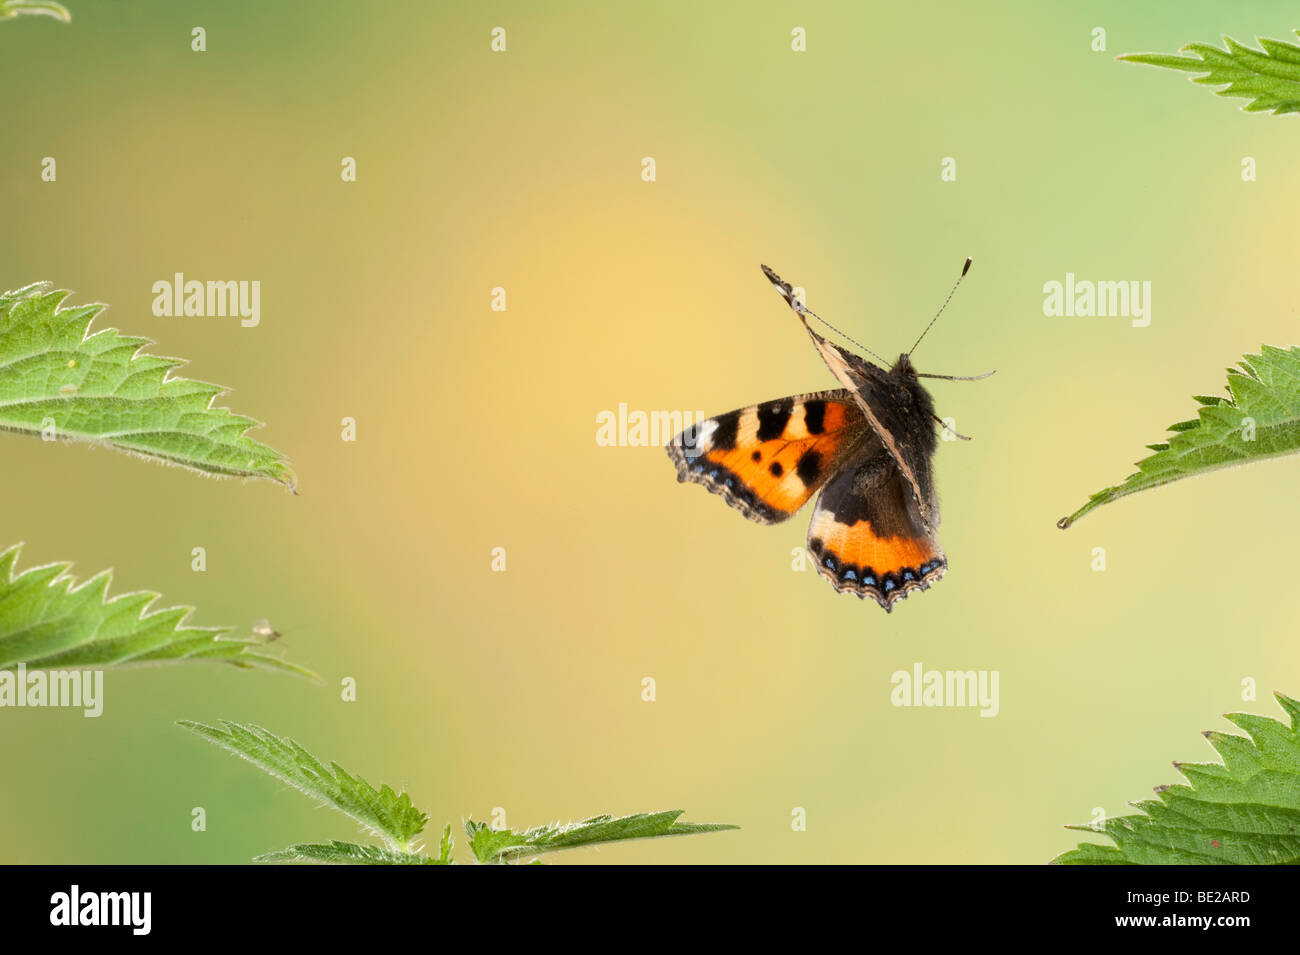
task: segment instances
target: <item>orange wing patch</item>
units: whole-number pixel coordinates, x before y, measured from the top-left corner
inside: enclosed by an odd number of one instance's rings
[[[933,538],[883,537],[876,534],[869,520],[861,520],[852,525],[838,523],[828,514],[820,512],[814,517],[809,533],[808,550],[817,562],[818,570],[838,592],[873,598],[890,612],[894,603],[916,589],[925,590],[945,573],[947,566],[945,557]]]
[[[865,417],[847,390],[795,396],[734,411],[700,423],[674,438],[666,448],[677,467],[679,480],[702,484],[755,521],[768,524],[782,522],[800,509],[837,469],[844,458],[867,433]]]

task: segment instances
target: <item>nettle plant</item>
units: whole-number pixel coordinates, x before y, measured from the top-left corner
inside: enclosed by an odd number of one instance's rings
[[[1156,787],[1157,798],[1131,804],[1142,813],[1109,818],[1096,823],[1068,827],[1109,837],[1115,845],[1084,843],[1052,860],[1057,864],[1187,864],[1200,865],[1251,864],[1300,864],[1300,702],[1276,692],[1276,700],[1290,718],[1291,725],[1261,715],[1242,713],[1227,714],[1225,718],[1247,733],[1247,737],[1207,730],[1203,735],[1222,758],[1223,763],[1174,763],[1188,783]]]
[[[266,479],[295,490],[295,476],[284,455],[246,435],[261,422],[213,404],[226,388],[171,374],[185,361],[146,353],[147,339],[123,335],[113,328],[89,331],[103,304],[64,307],[68,294],[40,282],[0,296],[0,430],[52,440],[84,442],[213,476]],[[117,666],[188,661],[224,661],[240,667],[274,669],[320,679],[272,650],[265,635],[231,638],[232,627],[201,628],[184,625],[191,607],[150,610],[158,595],[150,591],[108,596],[111,571],[102,572],[79,584],[64,561],[16,571],[20,544],[0,552],[0,670]]]
[[[1263,346],[1259,355],[1246,355],[1237,368],[1228,369],[1228,397],[1196,396],[1201,406],[1197,418],[1170,425],[1171,438],[1148,447],[1155,453],[1137,463],[1137,471],[1120,484],[1096,492],[1082,507],[1057,523],[1063,530],[1097,507],[1124,496],[1212,470],[1300,452],[1300,348]],[[1258,50],[1225,36],[1223,49],[1209,43],[1190,43],[1177,54],[1136,53],[1119,56],[1119,60],[1190,73],[1193,83],[1216,87],[1216,95],[1249,99],[1242,111],[1278,114],[1300,113],[1300,45],[1261,37]]]
[[[1194,396],[1200,406],[1197,417],[1168,426],[1171,435],[1166,441],[1146,446],[1155,453],[1136,463],[1137,471],[1119,484],[1094,493],[1083,506],[1056,524],[1064,530],[1094,509],[1122,497],[1216,470],[1300,452],[1300,346],[1282,348],[1264,345],[1259,355],[1245,355],[1238,367],[1227,369],[1227,396]]]
[[[1120,60],[1197,74],[1191,78],[1193,83],[1221,87],[1215,92],[1220,96],[1245,98],[1251,100],[1241,108],[1247,112],[1269,112],[1275,115],[1300,112],[1300,47],[1288,42],[1266,38],[1257,39],[1260,49],[1254,49],[1225,36],[1223,49],[1211,44],[1193,43],[1182,48],[1183,55],[1155,53],[1138,53],[1121,56]]]
[[[389,864],[453,865],[454,842],[450,823],[443,829],[435,855],[424,852],[420,837],[430,817],[413,806],[409,795],[384,785],[378,789],[334,763],[325,764],[292,739],[277,736],[260,726],[223,721],[218,726],[183,720],[179,724],[212,743],[245,760],[317,801],[350,817],[380,843],[361,844],[338,841],[298,844],[255,857],[258,863]],[[572,823],[545,825],[518,831],[468,820],[463,824],[473,860],[484,865],[539,862],[539,856],[564,850],[634,840],[698,834],[739,828],[731,825],[679,822],[683,809],[616,817],[603,815]]]
[[[0,296],[0,430],[52,440],[81,441],[212,476],[270,480],[296,493],[296,478],[285,456],[246,434],[261,423],[213,404],[228,389],[172,374],[184,361],[145,353],[149,340],[120,334],[116,329],[89,330],[104,305],[63,306],[68,294],[41,282]],[[191,607],[150,610],[158,594],[144,591],[109,597],[109,570],[78,583],[64,561],[17,571],[20,544],[0,552],[0,670],[39,671],[192,661],[221,661],[245,668],[274,669],[321,681],[317,675],[271,651],[268,643],[278,635],[266,628],[245,638],[230,637],[231,629],[185,626]],[[187,722],[184,726],[352,818],[381,840],[380,844],[301,844],[257,858],[263,862],[450,864],[453,847],[450,826],[444,829],[436,855],[422,853],[420,837],[428,817],[387,785],[377,789],[333,763],[327,767],[299,745],[254,726],[226,722],[219,727]],[[542,826],[518,832],[469,820],[464,824],[473,858],[482,863],[514,863],[564,849],[630,840],[701,833],[736,827],[678,822],[681,810],[619,817],[601,816],[566,825]]]

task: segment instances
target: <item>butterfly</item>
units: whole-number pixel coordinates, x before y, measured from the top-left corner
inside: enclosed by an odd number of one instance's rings
[[[947,427],[935,412],[933,400],[919,379],[978,380],[994,373],[967,377],[919,374],[909,356],[942,313],[972,263],[968,258],[949,296],[915,344],[887,370],[823,338],[808,323],[809,315],[833,328],[799,301],[791,287],[765,265],[762,271],[794,311],[842,388],[796,395],[742,408],[694,424],[672,439],[665,448],[677,469],[678,481],[701,484],[754,522],[771,525],[787,520],[820,491],[808,530],[807,553],[836,591],[875,599],[887,612],[914,590],[925,590],[947,572],[947,559],[936,538],[940,517],[931,464],[939,440],[936,425]]]

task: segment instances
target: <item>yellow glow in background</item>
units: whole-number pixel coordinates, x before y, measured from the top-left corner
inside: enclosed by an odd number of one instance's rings
[[[207,626],[271,618],[291,656],[326,676],[327,686],[221,666],[109,671],[105,715],[92,721],[73,711],[0,710],[0,857],[7,862],[237,862],[293,842],[354,838],[352,825],[174,727],[175,719],[256,721],[373,781],[406,787],[440,825],[504,808],[511,826],[668,807],[742,831],[557,856],[565,862],[1043,862],[1079,841],[1060,827],[1125,805],[1177,777],[1168,762],[1214,756],[1196,734],[1237,708],[1280,715],[1267,691],[1300,692],[1289,604],[1300,524],[1293,460],[1217,474],[1107,506],[1064,534],[1053,525],[1099,487],[1119,481],[1168,424],[1193,415],[1192,394],[1221,393],[1224,366],[1263,343],[1297,342],[1293,120],[1248,115],[1174,74],[1115,62],[1114,55],[1230,35],[1287,37],[1300,23],[1286,4],[1094,4],[1086,11],[1036,4],[442,4],[74,3],[71,25],[35,18],[0,24],[6,148],[0,153],[7,289],[44,278],[112,308],[96,322],[155,339],[154,353],[189,358],[185,374],[231,386],[224,404],[269,423],[256,436],[292,456],[302,492],[211,480],[102,451],[2,435],[6,543],[27,541],[21,565],[69,559],[82,575],[114,566],[114,592],[155,588]],[[810,306],[887,357],[911,345],[970,253],[976,266],[916,357],[922,371],[999,374],[979,384],[933,382],[937,406],[975,441],[941,444],[936,463],[949,576],[888,615],[790,567],[809,515],[773,529],[752,525],[698,487],[681,487],[659,447],[598,447],[596,414],[617,408],[719,411],[834,384],[806,337],[758,271],[762,261],[807,290]],[[263,322],[153,317],[151,284],[179,271],[191,278],[261,281]],[[925,667],[1000,671],[1001,713],[892,707],[890,673]],[[1152,282],[1152,322],[1043,316],[1043,283],[1078,278]],[[342,157],[357,158],[359,182],[340,182]],[[190,51],[191,27],[207,29],[207,53]],[[58,182],[40,182],[43,156],[57,159]],[[341,418],[358,420],[357,443],[340,441]],[[207,809],[208,831],[190,832],[192,807]],[[208,572],[190,571],[193,547],[207,548]],[[507,28],[507,52],[489,51],[494,26]],[[358,680],[357,703],[338,698],[345,676]],[[807,53],[791,51],[792,28],[807,30]],[[1241,181],[1244,156],[1257,160],[1258,182]],[[489,570],[496,546],[507,548],[507,572]],[[1261,700],[1242,703],[1245,678],[1258,681]],[[645,676],[657,680],[657,703],[640,700]],[[956,159],[957,181],[940,181],[942,158]],[[1092,28],[1106,28],[1107,52],[1092,52]],[[495,286],[507,289],[507,311],[489,309]],[[790,830],[794,807],[807,810],[807,832]]]

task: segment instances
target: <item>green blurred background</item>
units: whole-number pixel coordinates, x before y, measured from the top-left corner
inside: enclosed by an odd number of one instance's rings
[[[354,837],[353,825],[173,726],[174,719],[257,721],[374,781],[406,787],[436,826],[503,807],[512,826],[616,812],[685,807],[689,820],[739,823],[743,831],[561,855],[561,862],[1044,862],[1079,840],[1063,828],[1176,780],[1170,761],[1213,757],[1197,733],[1238,708],[1280,715],[1267,691],[1300,692],[1293,626],[1296,461],[1283,460],[1188,482],[1105,507],[1063,534],[1054,521],[1124,475],[1168,424],[1193,414],[1192,394],[1222,393],[1224,366],[1263,343],[1297,343],[1297,119],[1250,115],[1173,73],[1115,62],[1115,55],[1231,35],[1288,37],[1300,17],[1287,3],[904,4],[796,3],[70,3],[70,25],[35,17],[2,24],[4,288],[44,279],[111,307],[97,322],[155,339],[154,352],[190,359],[185,374],[232,386],[223,403],[269,423],[257,436],[294,459],[301,496],[268,484],[210,480],[104,451],[2,435],[6,543],[26,540],[22,566],[68,558],[83,575],[112,565],[115,591],[156,588],[206,626],[272,620],[291,656],[325,675],[327,685],[213,665],[108,672],[106,712],[0,710],[0,858],[7,862],[237,862],[292,842]],[[597,446],[596,414],[618,408],[718,411],[833,384],[824,364],[757,268],[762,261],[807,290],[811,306],[886,356],[909,346],[970,253],[977,264],[916,358],[924,371],[999,374],[976,384],[934,382],[936,402],[974,442],[941,444],[936,462],[950,574],[888,615],[790,567],[808,515],[772,529],[750,524],[700,488],[679,486],[661,448]],[[889,674],[914,665],[1001,671],[1001,713],[892,707]],[[263,321],[153,317],[151,284],[180,270],[190,278],[260,280]],[[1152,281],[1153,320],[1043,317],[1043,285],[1070,271],[1083,279]],[[340,181],[342,157],[356,157],[359,182]],[[206,807],[208,831],[190,831],[191,807]],[[58,182],[40,181],[43,156],[57,158]],[[207,29],[207,53],[191,52],[191,27]],[[489,51],[494,26],[507,28],[507,52]],[[358,441],[340,441],[341,418],[357,419]],[[194,546],[207,548],[207,573],[189,569]],[[340,700],[341,678],[357,679],[358,701]],[[657,679],[658,702],[641,702],[644,676]],[[806,28],[808,52],[791,51],[792,28]],[[1241,181],[1244,156],[1258,161],[1258,182]],[[942,158],[956,158],[957,181],[940,181]],[[1092,572],[1092,548],[1106,548],[1108,571]],[[496,546],[507,548],[507,572],[490,571]],[[507,289],[507,311],[489,308],[495,286]],[[807,810],[807,832],[791,831],[793,808]]]

